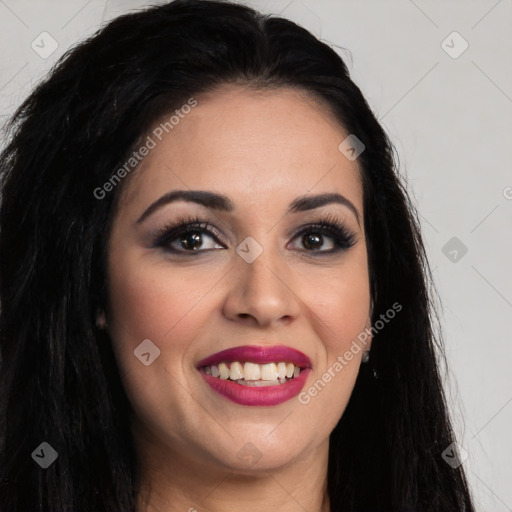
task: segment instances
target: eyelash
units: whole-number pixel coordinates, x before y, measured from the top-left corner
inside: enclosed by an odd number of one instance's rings
[[[216,243],[221,243],[222,236],[217,229],[206,221],[202,221],[199,217],[181,217],[172,223],[161,228],[155,233],[152,245],[152,248],[161,247],[172,253],[183,255],[196,254],[216,249],[184,250],[180,250],[170,247],[170,243],[183,235],[190,233],[194,233],[207,234],[215,239]],[[335,248],[328,250],[311,250],[305,249],[303,251],[320,255],[324,254],[331,255],[348,249],[356,243],[356,236],[332,215],[328,215],[320,218],[318,222],[308,224],[295,234],[293,239],[309,233],[315,233],[332,238],[334,243]]]

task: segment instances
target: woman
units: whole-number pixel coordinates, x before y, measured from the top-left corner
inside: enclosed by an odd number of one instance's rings
[[[338,55],[303,29],[284,19],[262,16],[250,8],[226,2],[179,0],[118,18],[69,53],[17,111],[11,124],[11,138],[1,157],[2,199],[0,214],[1,308],[0,510],[83,511],[217,510],[338,511],[474,511],[462,466],[446,463],[441,454],[454,442],[435,356],[440,343],[433,330],[428,267],[414,210],[398,178],[389,141]]]

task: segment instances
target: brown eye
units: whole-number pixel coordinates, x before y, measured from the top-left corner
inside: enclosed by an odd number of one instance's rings
[[[323,245],[324,239],[324,235],[320,234],[321,235],[315,234],[306,234],[302,235],[302,241],[304,245],[307,249],[317,250]]]
[[[191,252],[195,251],[195,252],[221,248],[225,248],[224,247],[215,242],[215,237],[205,230],[201,231],[197,230],[190,230],[186,229],[185,232],[167,240],[168,241],[164,244],[172,250],[178,251]]]
[[[179,242],[184,249],[190,249],[194,250],[199,249],[202,244],[202,234],[198,232],[191,232],[181,236]]]
[[[199,253],[215,249],[225,249],[226,247],[220,244],[218,240],[220,234],[211,226],[207,222],[193,221],[180,219],[177,223],[171,226],[165,227],[158,232],[152,245],[154,247],[160,247],[174,253]]]
[[[332,254],[350,248],[355,244],[356,240],[355,234],[351,232],[342,225],[334,224],[330,222],[321,222],[317,224],[306,226],[306,227],[296,235],[296,238],[300,237],[300,244],[306,252],[322,254]],[[327,248],[321,248],[327,244]]]

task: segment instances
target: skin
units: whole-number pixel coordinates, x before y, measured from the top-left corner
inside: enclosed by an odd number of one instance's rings
[[[114,216],[108,250],[109,304],[99,320],[108,326],[124,385],[134,411],[132,428],[141,467],[138,511],[239,511],[241,506],[247,511],[328,511],[326,483],[329,435],[344,412],[359,370],[362,350],[305,406],[295,398],[277,406],[257,407],[237,405],[216,394],[203,380],[194,364],[212,353],[235,346],[284,344],[304,352],[312,360],[313,370],[303,390],[310,388],[369,324],[370,302],[369,279],[363,220],[363,194],[358,163],[344,157],[337,147],[347,134],[326,107],[302,92],[289,88],[255,93],[240,85],[224,86],[212,93],[197,97],[198,105],[146,156],[137,171],[127,179],[119,207]],[[151,246],[155,232],[181,214],[198,216],[220,230],[225,248],[215,249],[219,241],[202,234],[204,253],[180,256]],[[318,252],[331,249],[333,240],[328,234],[312,249],[304,245],[303,236],[295,236],[305,224],[319,221],[321,214],[334,214],[355,237],[356,244],[347,250],[325,256]],[[215,211],[194,203],[181,201],[165,205],[140,223],[136,221],[147,207],[165,193],[178,189],[210,190],[228,196],[236,206],[232,212]],[[289,204],[298,196],[337,191],[355,205],[360,221],[348,207],[333,203],[310,211],[285,214]],[[147,367],[134,356],[134,349],[147,338],[160,349],[160,356]],[[249,235],[263,248],[263,253],[249,265],[235,249]],[[250,465],[236,454],[249,442],[260,459]],[[178,239],[173,246],[186,251]]]

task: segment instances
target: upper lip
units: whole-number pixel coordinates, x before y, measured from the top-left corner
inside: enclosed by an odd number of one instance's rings
[[[259,364],[263,364],[275,362],[290,362],[301,368],[311,368],[311,361],[308,356],[301,352],[285,345],[267,346],[246,345],[223,350],[213,354],[203,359],[196,364],[197,368],[208,366],[217,365],[222,362],[231,362],[235,361],[244,362],[251,362]]]

